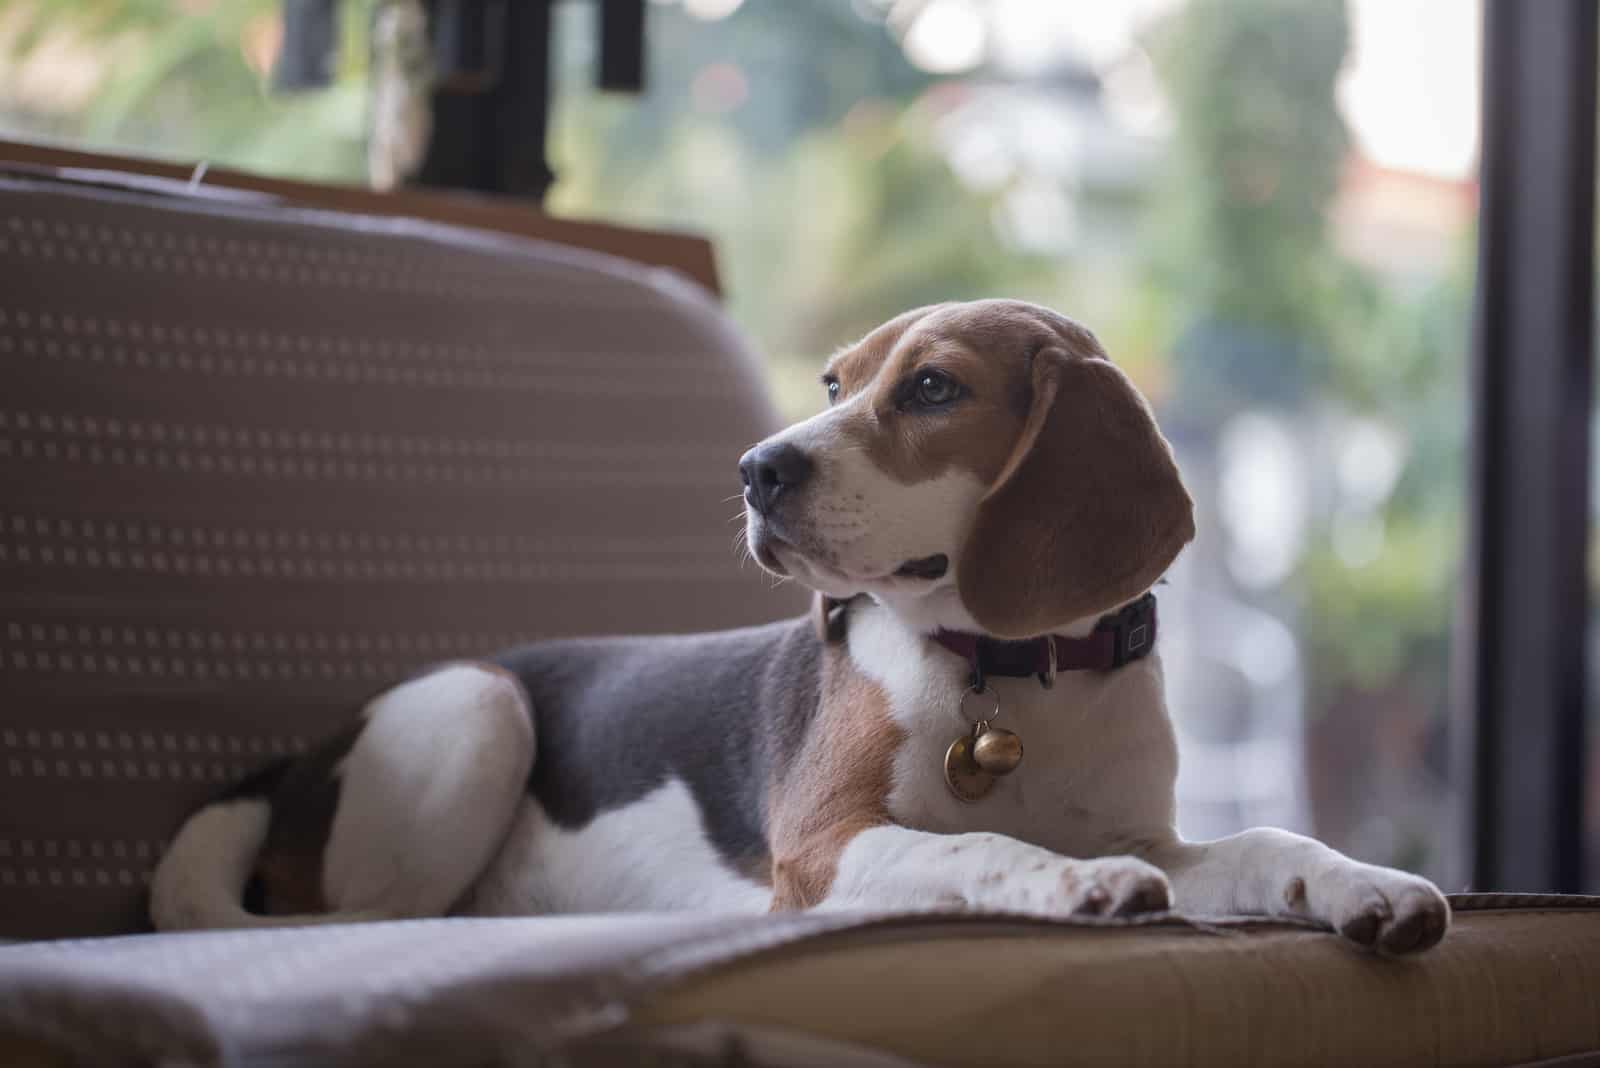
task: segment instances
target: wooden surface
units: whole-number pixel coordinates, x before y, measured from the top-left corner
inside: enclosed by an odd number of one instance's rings
[[[694,235],[551,217],[529,204],[508,198],[474,194],[404,189],[385,193],[354,186],[331,185],[260,176],[208,166],[201,177],[206,186],[248,191],[273,196],[300,205],[368,215],[405,216],[533,238],[610,254],[640,263],[675,269],[720,296],[721,292],[713,248],[707,239]],[[87,169],[189,181],[197,166],[155,160],[0,140],[0,166],[14,164],[61,169]]]

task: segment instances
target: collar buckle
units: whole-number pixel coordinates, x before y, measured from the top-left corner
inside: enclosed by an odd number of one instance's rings
[[[1156,623],[1156,603],[1154,595],[1147,593],[1144,597],[1126,606],[1115,615],[1103,621],[1097,629],[1106,629],[1113,634],[1113,668],[1119,668],[1148,654],[1153,643]]]

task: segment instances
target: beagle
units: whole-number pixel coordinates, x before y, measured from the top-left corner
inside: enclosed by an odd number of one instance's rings
[[[741,461],[749,551],[762,567],[817,591],[815,618],[704,635],[552,641],[435,668],[375,696],[352,723],[309,754],[267,767],[188,819],[153,875],[151,915],[161,929],[428,916],[690,909],[963,908],[1053,915],[1122,915],[1159,910],[1308,917],[1385,954],[1423,950],[1442,938],[1451,917],[1445,898],[1424,878],[1352,860],[1311,839],[1264,827],[1212,842],[1184,842],[1174,828],[1177,748],[1164,701],[1153,587],[1194,533],[1191,502],[1148,406],[1084,327],[1037,305],[999,300],[918,308],[886,323],[827,364],[827,410],[755,446]]]

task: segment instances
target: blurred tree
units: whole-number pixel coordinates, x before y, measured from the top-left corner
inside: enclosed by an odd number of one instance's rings
[[[1325,381],[1332,343],[1328,311],[1348,306],[1340,289],[1354,282],[1328,243],[1326,216],[1348,149],[1348,137],[1334,99],[1335,82],[1349,43],[1344,0],[1191,0],[1152,31],[1149,43],[1177,121],[1168,164],[1155,197],[1152,250],[1156,286],[1169,296],[1179,335],[1174,347],[1184,421],[1217,428],[1228,415],[1257,402],[1293,407]]]
[[[927,76],[912,68],[884,26],[863,23],[849,0],[818,0],[806,4],[748,3],[727,19],[703,23],[676,6],[652,8],[650,92],[636,103],[577,92],[560,93],[552,155],[559,178],[550,200],[551,211],[661,225],[690,226],[715,235],[734,317],[752,333],[777,377],[779,401],[790,415],[810,414],[822,403],[815,377],[829,351],[906,308],[931,302],[1051,288],[1061,267],[1007,247],[992,222],[994,199],[963,187],[938,149],[933,131],[944,103]],[[565,40],[590,40],[584,4],[563,11]],[[575,51],[566,78],[583,78],[588,57]]]
[[[346,30],[335,66],[337,84],[330,89],[290,94],[269,92],[269,75],[283,35],[278,0],[0,0],[0,25],[6,32],[1,87],[46,45],[65,46],[99,69],[83,106],[66,114],[20,113],[14,105],[0,106],[0,125],[24,134],[37,132],[109,148],[122,148],[183,159],[200,159],[262,173],[331,180],[361,181],[365,172],[366,29],[374,0],[353,0],[341,6]]]
[[[1465,332],[1471,262],[1463,255],[1452,275],[1416,294],[1386,287],[1337,253],[1327,218],[1351,146],[1334,98],[1350,35],[1344,0],[1191,0],[1151,33],[1150,45],[1177,121],[1166,172],[1153,195],[1147,246],[1152,286],[1169,333],[1180,399],[1165,415],[1200,453],[1210,457],[1227,422],[1246,410],[1275,411],[1299,428],[1310,448],[1326,447],[1320,427],[1362,417],[1396,433],[1405,461],[1392,493],[1353,512],[1334,476],[1317,470],[1310,531],[1296,572],[1277,589],[1232,592],[1291,620],[1301,639],[1310,685],[1308,754],[1318,832],[1370,859],[1424,866],[1441,862],[1438,819],[1451,595],[1460,554]],[[1353,555],[1345,544],[1356,524],[1368,550]],[[1374,821],[1390,824],[1382,835],[1363,831]],[[1217,500],[1215,488],[1199,487],[1199,498]],[[1319,463],[1336,468],[1340,458],[1322,453]],[[1208,573],[1228,574],[1215,559]]]

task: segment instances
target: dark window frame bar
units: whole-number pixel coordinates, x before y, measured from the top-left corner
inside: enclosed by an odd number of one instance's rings
[[[432,135],[414,182],[421,186],[508,195],[540,203],[555,180],[546,146],[552,90],[552,23],[555,0],[424,0],[436,78],[431,97]],[[640,92],[645,84],[646,0],[593,0],[599,7],[599,68],[595,79],[602,90]]]
[[[1458,767],[1471,799],[1469,852],[1475,889],[1578,892],[1583,884],[1583,811],[1588,597],[1587,554],[1593,356],[1597,10],[1595,0],[1485,0],[1483,19],[1482,151],[1477,286],[1473,337],[1471,501],[1466,575],[1458,629]]]

